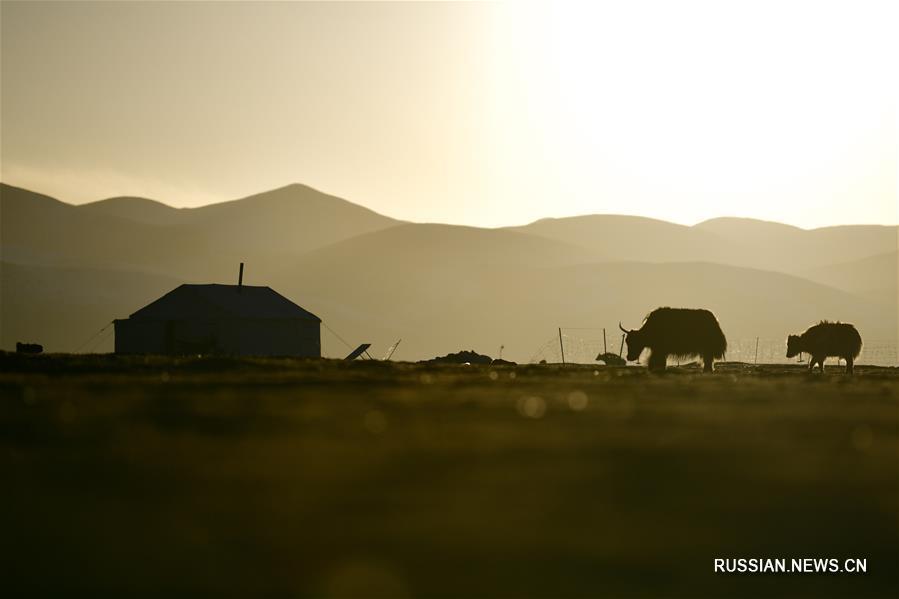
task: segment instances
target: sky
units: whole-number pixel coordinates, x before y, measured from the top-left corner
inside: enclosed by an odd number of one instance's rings
[[[784,222],[807,228],[839,224],[899,222],[897,102],[897,10],[888,2],[784,2],[355,2],[1,2],[0,16],[0,179],[77,204],[123,194],[149,197],[176,206],[196,206],[241,197],[294,182],[303,183],[396,218],[491,227],[526,223],[540,218],[600,213],[634,214],[688,224],[719,216],[742,216]]]

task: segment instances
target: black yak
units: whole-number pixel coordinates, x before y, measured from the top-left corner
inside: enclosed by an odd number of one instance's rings
[[[680,358],[701,357],[704,363],[704,372],[712,372],[714,359],[724,357],[727,345],[726,339],[715,316],[709,310],[660,307],[650,313],[644,320],[643,326],[638,330],[627,330],[619,323],[621,330],[625,332],[628,351],[627,360],[637,361],[645,348],[651,349],[647,367],[651,371],[664,371],[668,356],[674,356]]]
[[[809,371],[813,370],[815,363],[819,364],[821,372],[824,372],[824,362],[827,357],[837,357],[846,360],[846,374],[852,374],[854,361],[861,351],[862,339],[856,328],[851,324],[846,323],[822,321],[818,324],[812,326],[800,335],[789,335],[787,341],[787,357],[792,358],[801,352],[810,353]]]

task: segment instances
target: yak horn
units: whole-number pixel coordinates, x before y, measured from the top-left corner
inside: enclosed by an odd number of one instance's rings
[[[632,332],[626,329],[622,326],[620,320],[619,323],[619,328],[625,333],[629,333]]]

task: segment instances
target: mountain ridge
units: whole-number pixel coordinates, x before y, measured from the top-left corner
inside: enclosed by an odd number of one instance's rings
[[[544,217],[519,225],[504,225],[492,227],[479,227],[472,225],[426,221],[408,221],[390,216],[363,205],[320,190],[304,183],[294,182],[245,196],[197,206],[186,207],[174,206],[156,198],[126,195],[106,197],[83,203],[75,204],[23,187],[1,182],[0,187],[14,188],[47,198],[68,206],[81,207],[97,207],[105,203],[114,202],[121,200],[140,200],[176,211],[187,213],[253,199],[281,191],[299,191],[315,193],[359,208],[398,222],[414,222],[418,224],[443,224],[490,229],[513,229],[522,228],[546,221],[559,221],[598,217],[632,219],[657,222],[685,228],[709,228],[719,224],[736,222],[749,224],[770,225],[808,232],[831,229],[872,227],[899,230],[899,225],[864,223],[845,224],[806,228],[777,221],[748,217],[726,216],[713,217],[690,225],[686,225],[652,217],[619,213],[590,213],[552,217]]]
[[[614,329],[618,320],[636,321],[657,305],[703,305],[715,310],[735,335],[781,335],[821,318],[856,320],[868,335],[895,337],[896,304],[889,297],[888,274],[895,261],[896,228],[839,227],[808,230],[737,219],[720,221],[738,229],[733,235],[626,214],[542,219],[520,227],[491,228],[399,221],[303,185],[291,185],[204,208],[178,209],[144,198],[108,198],[106,203],[76,206],[5,184],[0,188],[3,325],[0,346],[8,350],[18,341],[44,341],[49,351],[71,351],[77,338],[90,336],[95,321],[125,316],[179,283],[234,283],[238,262],[246,262],[245,283],[270,286],[323,318],[328,325],[353,341],[387,345],[404,338],[400,359],[418,359],[474,346],[489,353],[492,344],[505,344],[510,358],[525,360],[546,333],[563,324],[600,322]],[[332,357],[344,351],[323,328],[323,345]],[[156,214],[177,215],[171,222],[145,222]],[[110,215],[109,207],[126,210]]]

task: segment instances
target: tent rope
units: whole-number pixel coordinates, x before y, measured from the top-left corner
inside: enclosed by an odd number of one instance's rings
[[[355,349],[339,335],[330,327],[322,321],[322,325],[330,332],[348,348],[351,350]]]
[[[105,333],[101,335],[91,344],[87,347],[86,353],[95,353],[101,344],[110,339],[114,332],[114,330],[110,329]]]
[[[79,352],[99,335],[103,333],[108,327],[114,323],[114,321],[110,321],[100,329],[93,334],[85,341],[76,348],[72,353],[77,353]]]

